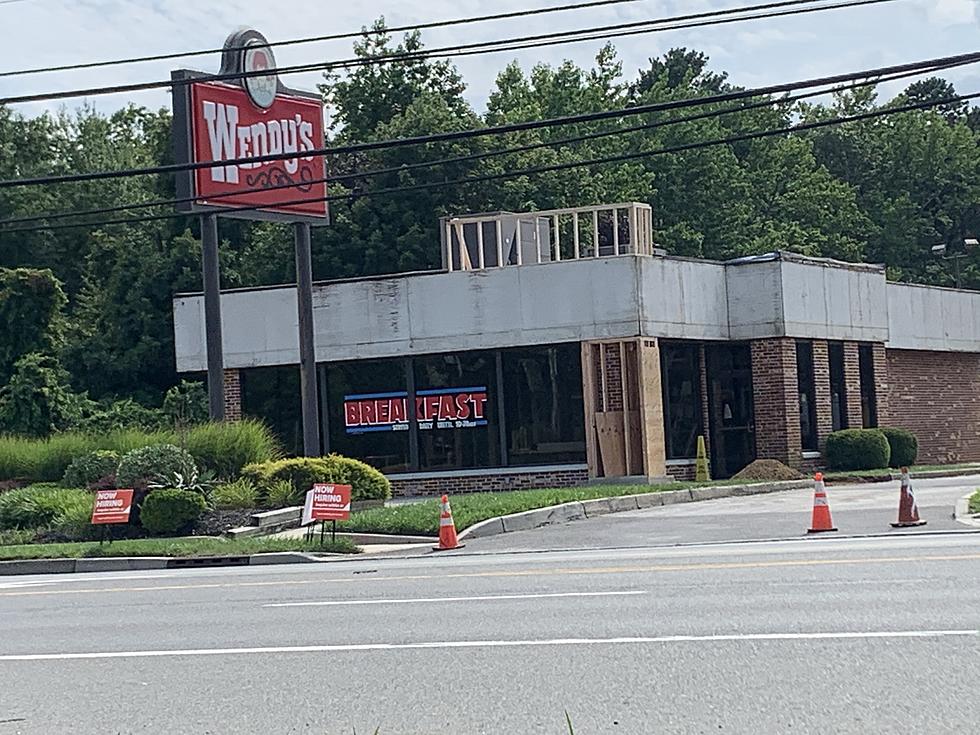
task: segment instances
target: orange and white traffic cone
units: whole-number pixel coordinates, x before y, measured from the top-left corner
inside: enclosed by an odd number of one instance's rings
[[[814,477],[814,495],[811,528],[808,529],[807,533],[811,534],[823,532],[830,532],[839,530],[833,524],[823,479],[822,473],[817,472]]]
[[[901,467],[901,478],[900,501],[898,513],[898,521],[891,523],[891,526],[896,528],[920,526],[926,524],[926,520],[920,520],[917,506],[911,486],[908,467]]]
[[[458,542],[457,535],[448,496],[444,494],[441,498],[440,526],[439,533],[439,545],[432,549],[437,551],[450,550],[464,547]]]

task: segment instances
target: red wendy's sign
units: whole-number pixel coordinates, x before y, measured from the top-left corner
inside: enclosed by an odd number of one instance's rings
[[[177,175],[178,198],[194,200],[178,207],[185,211],[210,211],[233,217],[282,221],[322,220],[328,217],[325,157],[308,152],[323,147],[324,133],[322,102],[318,95],[286,89],[277,79],[272,51],[263,37],[255,31],[243,31],[228,38],[219,77],[239,73],[253,76],[206,81],[200,73],[183,71],[174,72],[174,135],[179,163],[208,163],[269,156],[284,156],[270,161],[249,161],[199,168]],[[235,212],[228,208],[253,205],[261,209]]]

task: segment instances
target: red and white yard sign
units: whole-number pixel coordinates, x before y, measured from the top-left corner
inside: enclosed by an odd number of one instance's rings
[[[92,525],[127,523],[130,517],[134,491],[130,489],[117,489],[115,490],[102,490],[97,492],[91,519]]]
[[[307,492],[303,513],[302,524],[307,525],[316,521],[331,520],[346,520],[350,517],[351,494],[351,486],[347,485],[321,484],[314,484],[311,490]]]

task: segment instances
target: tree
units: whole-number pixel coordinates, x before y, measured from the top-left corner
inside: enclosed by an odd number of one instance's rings
[[[68,381],[69,375],[55,358],[37,353],[30,353],[21,357],[15,364],[13,374],[6,386],[0,389],[0,433],[9,433],[33,437],[44,437],[53,432],[67,429],[80,418],[85,406],[86,398],[72,393]]]
[[[58,280],[49,269],[34,269],[24,268],[12,269],[0,268],[0,386],[9,378],[18,359],[30,352],[50,354],[59,347],[62,331],[62,310],[66,302],[66,297]]]

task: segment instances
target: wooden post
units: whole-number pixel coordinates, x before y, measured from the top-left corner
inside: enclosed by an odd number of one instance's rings
[[[647,477],[663,477],[666,473],[665,438],[659,343],[653,338],[640,338],[637,342],[639,374],[643,471]]]

